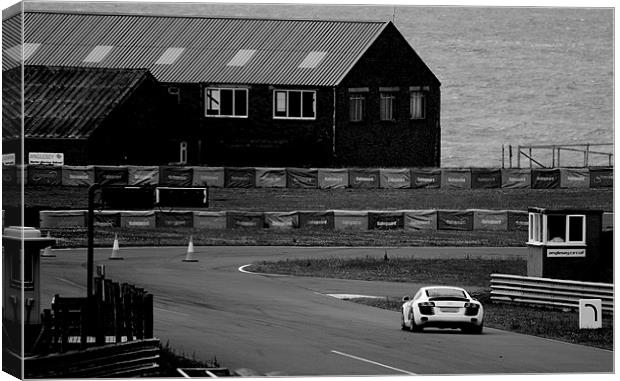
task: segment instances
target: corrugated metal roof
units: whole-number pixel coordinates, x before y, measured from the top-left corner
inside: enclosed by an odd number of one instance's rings
[[[150,75],[146,69],[133,70],[125,69],[75,68],[40,66],[24,66],[24,100],[25,136],[31,138],[87,138],[113,110],[120,104]],[[21,100],[21,72],[18,68],[3,73],[3,138],[16,138],[20,136],[21,122],[20,104]]]
[[[25,42],[42,44],[25,62],[31,65],[148,68],[160,82],[194,82],[324,86],[333,86],[337,84],[386,26],[389,22],[297,20],[185,17],[27,12],[24,17]],[[97,46],[114,46],[113,50],[99,62],[84,63],[84,58]],[[162,65],[160,61],[167,50],[172,48],[185,48],[173,63]],[[15,24],[14,17],[3,21]],[[17,65],[14,61],[3,68]]]

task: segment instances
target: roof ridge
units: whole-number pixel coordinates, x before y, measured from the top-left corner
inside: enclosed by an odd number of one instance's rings
[[[297,18],[259,17],[237,16],[230,16],[218,15],[214,16],[198,15],[174,15],[154,13],[147,14],[118,12],[76,11],[54,10],[25,10],[24,13],[32,13],[76,15],[101,16],[118,16],[141,17],[170,18],[203,19],[243,20],[268,21],[283,21],[306,22],[321,22],[375,24],[387,24],[391,20],[360,20],[338,19],[327,19]],[[18,14],[8,17],[7,19],[20,14]]]

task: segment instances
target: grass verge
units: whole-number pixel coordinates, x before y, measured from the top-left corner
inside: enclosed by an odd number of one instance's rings
[[[170,347],[169,342],[164,345],[160,345],[160,350],[159,369],[155,377],[174,377],[178,378],[183,377],[175,370],[178,368],[215,368],[220,366],[216,358],[209,361],[200,361],[195,359],[195,356],[189,357],[184,353],[180,354]]]
[[[262,262],[253,264],[248,270],[257,272],[346,279],[406,282],[421,284],[442,284],[464,286],[475,297],[483,303],[485,310],[485,325],[488,327],[612,350],[613,346],[613,317],[603,316],[603,328],[596,330],[580,330],[578,322],[578,312],[572,309],[559,310],[540,306],[521,305],[492,302],[490,298],[489,283],[491,273],[526,275],[526,261],[522,259],[429,259],[365,257],[348,259],[337,258],[284,260],[275,262]],[[357,298],[350,301],[399,312],[402,304],[401,298]],[[396,318],[395,325],[399,324]]]

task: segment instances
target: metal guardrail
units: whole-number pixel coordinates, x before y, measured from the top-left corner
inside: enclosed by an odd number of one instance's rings
[[[532,304],[573,308],[579,308],[579,299],[601,299],[603,312],[613,314],[614,293],[613,284],[575,281],[521,276],[504,274],[491,274],[491,300],[527,304]]]

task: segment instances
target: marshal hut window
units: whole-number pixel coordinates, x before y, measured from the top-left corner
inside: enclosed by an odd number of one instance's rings
[[[248,89],[232,88],[206,88],[205,93],[205,112],[207,117],[235,117],[246,118],[248,115]]]
[[[273,115],[274,119],[315,119],[316,113],[316,91],[292,90],[274,90],[274,106]]]
[[[585,215],[564,215],[533,213],[529,213],[529,227],[528,242],[536,244],[559,245],[581,245],[585,244]]]
[[[410,119],[424,119],[426,116],[426,100],[424,92],[420,91],[410,91]]]

